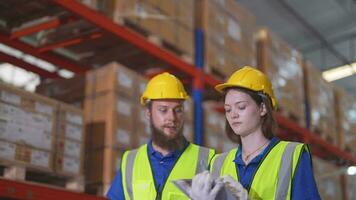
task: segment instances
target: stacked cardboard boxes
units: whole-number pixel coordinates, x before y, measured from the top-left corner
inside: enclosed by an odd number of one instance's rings
[[[56,116],[57,102],[47,98],[24,91],[8,85],[1,84],[0,87],[0,138],[2,144],[1,159],[9,160],[29,166],[39,168],[42,170],[51,171],[53,170],[53,161],[55,150],[54,146],[56,127]]]
[[[305,62],[304,67],[305,93],[309,109],[308,113],[310,120],[308,123],[310,124],[310,128],[314,133],[319,134],[325,139],[332,144],[337,145],[337,138],[338,138],[336,130],[336,119],[335,106],[334,89],[331,84],[325,81],[322,77],[320,71],[314,66],[309,62]]]
[[[265,28],[263,28],[258,31],[257,38],[257,64],[260,69],[267,74],[271,81],[273,86],[278,108],[279,111],[286,116],[294,120],[302,126],[305,126],[304,96],[303,79],[303,68],[302,55],[297,51],[291,47],[284,41]]]
[[[55,169],[57,173],[68,175],[70,176],[75,175],[79,175],[83,174],[83,165],[84,145],[85,141],[84,134],[84,119],[82,110],[66,104],[60,103],[58,111],[58,119],[56,135],[56,148]]]
[[[64,175],[67,177],[73,177],[82,175],[83,146],[84,142],[83,133],[83,118],[81,110],[72,106],[58,102],[54,100],[39,95],[24,91],[8,85],[0,84],[0,136],[1,148],[0,159],[8,164],[20,164],[28,168],[33,168],[48,172],[54,172],[58,175]]]
[[[86,86],[85,90],[86,96],[84,107],[87,138],[86,142],[87,146],[86,151],[86,176],[87,190],[91,192],[104,194],[114,177],[119,166],[119,162],[122,152],[127,149],[131,149],[137,146],[138,142],[135,136],[135,122],[136,124],[135,114],[138,100],[136,96],[137,84],[137,74],[130,70],[116,63],[112,63],[88,73],[86,77]]]
[[[221,0],[217,1],[201,0],[197,6],[197,24],[202,27],[206,35],[205,44],[206,51],[205,55],[206,63],[205,71],[224,77],[228,77],[235,71],[245,65],[250,65],[254,66],[256,64],[255,43],[254,34],[256,30],[256,26],[255,17],[245,9],[237,4],[234,0]]]
[[[337,131],[339,135],[338,144],[340,148],[348,151],[355,155],[356,155],[356,149],[354,148],[356,144],[356,98],[349,94],[345,91],[339,88],[335,90],[336,109],[337,119]]]

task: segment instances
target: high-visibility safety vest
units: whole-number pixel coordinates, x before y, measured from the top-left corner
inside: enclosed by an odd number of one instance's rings
[[[158,193],[156,189],[151,166],[148,155],[147,144],[144,145],[134,150],[125,152],[123,156],[121,169],[123,186],[125,198],[127,200],[155,200],[159,199],[166,200],[184,200],[189,198],[174,185],[173,180],[184,179],[192,179],[197,174],[207,169],[209,164],[215,153],[214,150],[203,147],[190,143],[178,159],[170,173],[166,181],[161,194]]]
[[[247,188],[250,200],[287,200],[291,199],[291,185],[295,170],[303,149],[304,147],[308,152],[308,149],[306,145],[300,143],[294,142],[279,141],[268,151],[262,159],[253,176],[252,182],[249,188]],[[213,158],[210,169],[213,177],[228,175],[232,176],[235,180],[239,180],[239,177],[236,165],[234,161],[238,149],[234,149],[229,152],[217,155]]]

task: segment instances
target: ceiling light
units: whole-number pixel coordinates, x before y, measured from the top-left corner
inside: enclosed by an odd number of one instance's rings
[[[325,80],[329,82],[330,82],[344,78],[352,75],[356,73],[356,62],[353,63],[348,65],[346,65],[340,66],[323,72],[322,75]]]

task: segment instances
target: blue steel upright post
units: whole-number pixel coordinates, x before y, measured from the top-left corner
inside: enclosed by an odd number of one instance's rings
[[[203,98],[202,94],[204,86],[203,81],[203,74],[202,72],[204,64],[204,33],[202,29],[196,28],[195,31],[195,66],[196,66],[198,70],[198,74],[194,77],[193,84],[193,89],[194,111],[194,125],[195,139],[195,143],[199,145],[203,145],[203,138],[204,140],[203,133],[203,113],[202,102]]]

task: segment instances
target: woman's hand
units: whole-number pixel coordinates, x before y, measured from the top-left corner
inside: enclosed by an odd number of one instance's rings
[[[238,200],[248,200],[248,193],[246,189],[237,181],[234,180],[231,176],[225,175],[226,176],[222,177],[222,180],[225,185],[226,188],[229,189],[234,196],[237,197]]]
[[[215,180],[213,179],[208,171],[201,172],[203,173],[198,174],[193,178],[192,183],[191,189],[189,193],[191,195],[189,195],[192,200],[215,200],[219,192],[225,184],[219,179]]]

